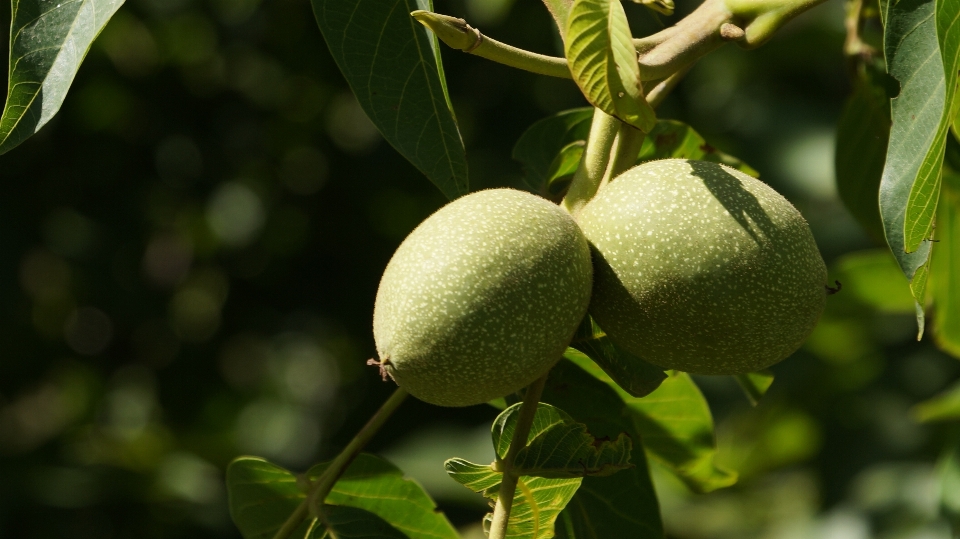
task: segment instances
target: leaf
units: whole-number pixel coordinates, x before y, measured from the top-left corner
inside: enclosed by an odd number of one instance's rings
[[[599,367],[602,371],[603,376],[593,374],[599,379],[608,378],[629,394],[635,397],[643,397],[655,390],[667,376],[661,368],[648,363],[617,346],[609,337],[602,336],[597,338],[577,343],[565,353],[565,357],[574,361],[588,371]],[[575,357],[579,353],[593,361],[583,361]]]
[[[514,465],[520,475],[553,478],[565,478],[595,476],[602,477],[611,475],[619,471],[633,467],[630,461],[633,441],[622,431],[613,442],[608,438],[596,438],[588,432],[586,425],[576,422],[568,415],[554,408],[559,414],[559,421],[531,440],[527,447],[518,452]],[[541,403],[541,407],[550,406]]]
[[[658,502],[650,477],[646,457],[640,435],[628,413],[624,401],[613,388],[615,384],[595,365],[585,373],[584,365],[593,364],[587,357],[580,355],[581,365],[569,360],[562,360],[552,369],[542,399],[563,409],[576,419],[586,424],[591,433],[597,436],[615,437],[621,432],[627,432],[634,441],[631,460],[636,466],[607,477],[586,477],[558,521],[557,537],[574,538],[600,538],[663,539],[663,531]],[[597,380],[596,375],[604,377],[606,381]]]
[[[835,157],[836,182],[838,193],[845,206],[870,235],[879,240],[884,238],[878,198],[890,129],[890,106],[886,93],[877,80],[880,74],[874,74],[871,66],[865,66],[865,74],[855,80],[853,93],[846,101],[837,126]]]
[[[960,173],[945,167],[943,171],[943,184],[937,216],[937,224],[935,234],[936,245],[930,266],[930,295],[933,301],[934,326],[933,331],[934,338],[939,348],[960,359]]]
[[[908,284],[898,266],[895,259],[888,249],[872,249],[847,254],[840,258],[836,264],[835,276],[842,284],[842,294],[880,312],[895,314],[913,314],[915,302],[910,292]]]
[[[688,374],[673,371],[658,389],[648,396],[641,399],[624,396],[650,456],[665,466],[695,492],[707,492],[732,485],[737,481],[737,473],[719,467],[716,463],[716,446],[712,416],[705,399]]]
[[[774,375],[769,369],[757,372],[735,375],[736,380],[752,405],[755,407],[774,381]]]
[[[543,0],[543,2],[551,14],[555,22],[560,33],[561,39],[565,40],[566,29],[568,16],[574,0]]]
[[[637,164],[651,160],[673,158],[710,161],[727,165],[755,177],[759,177],[759,173],[751,167],[737,158],[716,149],[707,143],[704,138],[691,127],[681,122],[673,120],[658,120],[656,125],[645,139],[637,160]]]
[[[123,0],[19,0],[12,3],[9,77],[7,98],[0,122],[0,154],[6,153],[38,131],[58,112],[81,64],[93,41],[122,4]]]
[[[333,529],[336,538],[347,539],[408,539],[408,536],[374,513],[366,510],[345,506],[334,506],[326,505],[324,509],[324,518],[329,527],[318,521],[314,521],[310,530],[306,537],[310,539],[328,539],[333,535],[328,532]]]
[[[333,57],[364,110],[390,144],[421,171],[451,200],[468,192],[467,164],[464,149],[448,94],[437,38],[408,14],[419,9],[432,11],[432,0],[406,0],[391,2],[379,0],[311,0],[317,22]]]
[[[891,111],[892,125],[880,190],[880,211],[887,241],[901,268],[911,283],[911,290],[918,303],[917,314],[922,333],[926,269],[920,270],[929,260],[931,245],[928,241],[932,227],[939,191],[945,139],[951,119],[948,103],[952,103],[955,84],[944,84],[944,73],[956,74],[960,51],[960,35],[956,12],[960,7],[956,2],[936,2],[932,0],[901,0],[884,3],[884,50],[888,71],[900,84],[900,94],[892,100]]]
[[[917,404],[912,409],[914,417],[916,417],[918,421],[926,423],[933,422],[960,420],[960,384],[956,384],[947,390],[932,398]]]
[[[546,183],[546,192],[551,198],[558,197],[564,193],[571,183],[572,178],[578,167],[584,151],[585,145],[585,141],[575,141],[563,147],[554,159],[549,168]]]
[[[575,0],[568,16],[565,44],[565,53],[574,79],[589,102],[606,113],[647,133],[655,126],[656,118],[653,108],[645,101],[641,84],[639,65],[630,30],[622,4],[617,0]]]
[[[434,503],[418,484],[404,478],[402,472],[391,464],[372,455],[361,454],[351,464],[325,500],[327,504],[358,509],[375,515],[389,526],[402,532],[398,537],[417,539],[458,538],[456,532],[444,515],[438,512]],[[256,457],[239,457],[227,467],[227,484],[231,517],[246,539],[270,539],[306,497],[305,481],[300,481],[289,471]],[[332,514],[326,515],[335,529],[338,522],[354,526],[360,512],[343,512],[344,520],[339,520]],[[304,522],[291,537],[307,537],[308,529],[317,527],[316,523]],[[306,476],[315,480],[329,463],[312,467]],[[362,525],[375,530],[381,525],[374,522]],[[356,537],[378,537],[375,535],[359,535]]]
[[[513,147],[512,157],[523,165],[526,181],[530,188],[538,192],[547,182],[552,164],[565,146],[578,141],[585,141],[589,132],[593,111],[591,106],[564,111],[538,121],[530,126],[521,136]]]

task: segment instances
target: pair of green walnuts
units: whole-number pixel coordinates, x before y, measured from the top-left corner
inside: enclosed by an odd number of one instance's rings
[[[639,164],[603,187],[574,220],[563,208],[535,195],[506,188],[475,192],[446,205],[423,222],[402,242],[383,274],[376,299],[373,327],[382,371],[417,398],[442,406],[469,406],[507,395],[540,378],[562,355],[588,310],[606,334],[625,350],[659,367],[703,374],[739,374],[766,368],[794,353],[813,328],[825,304],[827,272],[807,223],[794,207],[766,184],[728,167],[710,162],[670,159]]]

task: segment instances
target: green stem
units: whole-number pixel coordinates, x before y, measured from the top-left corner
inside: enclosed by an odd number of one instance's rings
[[[530,385],[527,389],[520,408],[516,426],[506,455],[499,464],[503,473],[497,501],[495,506],[488,539],[505,539],[507,535],[507,527],[519,476],[513,472],[513,466],[517,453],[527,445],[527,440],[549,372]]]
[[[601,183],[601,188],[614,178],[634,165],[641,148],[646,135],[645,133],[623,122],[620,126],[615,147],[612,152],[613,157]]]
[[[288,518],[272,539],[285,539],[291,535],[308,516],[312,508],[315,515],[319,513],[324,501],[336,482],[345,470],[404,400],[408,394],[406,390],[398,387],[388,399],[335,458],[310,488],[307,497]]]
[[[568,79],[572,78],[566,59],[538,54],[508,45],[484,35],[478,30],[467,24],[465,20],[449,16],[421,10],[410,12],[416,20],[434,32],[440,40],[449,46],[508,66],[544,75]]]
[[[596,193],[600,186],[609,163],[613,145],[621,123],[618,119],[595,108],[590,131],[579,166],[575,172],[568,191],[562,202],[563,207],[575,218],[583,207]]]

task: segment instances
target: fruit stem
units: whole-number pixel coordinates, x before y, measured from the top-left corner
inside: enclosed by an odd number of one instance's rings
[[[605,113],[599,109],[595,108],[590,130],[579,166],[575,172],[568,191],[561,204],[575,219],[585,204],[595,195],[601,184],[609,163],[614,142],[619,130],[621,123],[618,119]]]
[[[646,134],[643,132],[625,123],[621,123],[617,136],[616,142],[611,152],[612,159],[607,169],[601,182],[600,189],[621,173],[634,166],[643,144]]]
[[[502,468],[503,475],[489,533],[489,539],[505,539],[507,535],[508,522],[519,477],[514,473],[513,466],[516,456],[527,444],[527,440],[549,372],[547,372],[527,388],[520,408],[516,426],[506,455],[499,464]]]
[[[548,56],[520,49],[503,43],[484,35],[477,29],[472,27],[463,19],[421,10],[417,10],[410,13],[416,20],[434,32],[440,40],[450,47],[506,65],[539,74],[561,78],[572,79],[566,58]]]
[[[272,539],[286,539],[298,528],[311,512],[316,515],[320,515],[323,502],[339,478],[350,464],[405,399],[409,393],[399,386],[394,392],[360,430],[348,444],[335,458],[315,482],[310,487],[307,497],[288,518]]]

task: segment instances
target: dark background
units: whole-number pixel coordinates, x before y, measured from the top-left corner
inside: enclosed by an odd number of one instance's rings
[[[256,454],[298,471],[335,454],[393,389],[363,362],[374,354],[370,319],[379,276],[402,237],[445,201],[438,191],[379,137],[356,103],[328,53],[306,0],[129,0],[94,44],[57,118],[0,163],[0,538],[238,537],[227,513],[222,470],[238,454]],[[759,408],[750,407],[731,378],[698,378],[717,419],[722,461],[743,475],[738,487],[706,496],[692,496],[658,468],[654,469],[667,529],[676,538],[766,537],[771,538],[950,537],[945,524],[936,518],[935,460],[944,431],[914,423],[908,408],[949,384],[960,368],[926,341],[916,344],[913,318],[850,308],[839,294],[808,346],[775,368],[777,380]],[[787,25],[768,45],[749,53],[729,45],[700,62],[660,108],[660,116],[689,122],[713,145],[745,160],[807,216],[827,263],[873,244],[839,204],[833,185],[834,126],[851,85],[842,50],[843,4],[832,0]],[[572,82],[534,76],[445,49],[446,74],[470,161],[471,189],[520,185],[522,170],[510,157],[511,146],[529,124],[554,112],[586,104]],[[485,506],[442,474],[443,459],[489,454],[487,430],[497,411],[487,406],[445,410],[410,399],[370,445],[426,485],[457,526],[478,522]],[[558,39],[543,5],[525,0],[438,1],[437,11],[464,17],[492,37],[526,49],[559,55]],[[635,36],[646,35],[676,20],[627,4]],[[689,12],[695,4],[682,0],[677,12]]]

